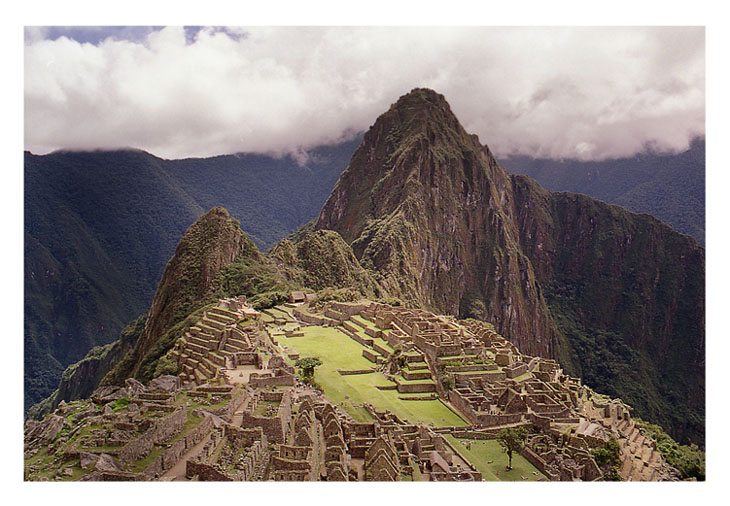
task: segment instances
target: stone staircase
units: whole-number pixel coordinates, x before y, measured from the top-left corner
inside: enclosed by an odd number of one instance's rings
[[[246,332],[237,326],[239,315],[224,308],[217,307],[206,311],[198,322],[190,328],[178,342],[172,354],[177,357],[180,368],[180,376],[185,384],[199,384],[207,382],[217,376],[220,369],[231,365],[231,357],[236,353],[250,351],[252,347],[251,340]]]
[[[659,478],[659,470],[664,464],[661,454],[654,448],[653,441],[643,435],[632,420],[621,420],[613,426],[619,431],[621,436],[618,440],[622,453],[623,462],[619,469],[619,475],[623,481],[653,481]]]

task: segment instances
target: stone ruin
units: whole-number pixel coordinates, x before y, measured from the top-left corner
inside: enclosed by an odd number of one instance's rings
[[[482,475],[443,434],[463,439],[494,439],[502,428],[520,426],[530,430],[522,455],[550,480],[598,480],[603,476],[590,452],[614,437],[620,444],[622,461],[619,472],[623,480],[676,480],[677,472],[665,464],[655,448],[630,419],[630,407],[597,394],[562,372],[556,361],[524,355],[489,326],[475,321],[462,322],[423,311],[374,304],[327,303],[322,317],[294,308],[300,325],[312,324],[299,316],[333,326],[363,346],[363,355],[387,375],[383,368],[397,348],[406,362],[393,387],[409,399],[441,397],[470,424],[466,427],[432,427],[408,423],[392,413],[363,405],[373,422],[361,423],[299,382],[274,340],[267,339],[258,319],[239,325],[246,299],[222,299],[178,343],[174,350],[183,371],[177,376],[162,376],[145,385],[130,378],[124,387],[104,387],[96,390],[88,401],[61,405],[43,422],[27,421],[25,431],[26,475],[46,479],[114,480],[287,481],[481,481]],[[230,384],[220,370],[242,365],[256,366],[245,384]],[[337,371],[341,374],[374,373],[369,371]],[[454,378],[447,387],[443,378]],[[62,470],[53,476],[50,467]]]
[[[254,365],[261,366],[261,359],[257,351],[261,341],[260,313],[247,305],[244,295],[236,298],[219,300],[218,306],[205,312],[199,321],[188,330],[177,342],[171,354],[177,361],[181,379],[188,384],[201,384],[217,378],[222,368],[235,368],[241,365]]]
[[[629,407],[615,403],[609,408],[600,404],[600,409],[593,408],[597,396],[578,380],[565,375],[556,361],[522,354],[517,347],[495,332],[491,326],[474,320],[461,321],[419,310],[396,307],[375,303],[367,304],[328,303],[324,308],[322,317],[307,315],[308,324],[331,324],[364,346],[363,355],[377,365],[385,362],[391,352],[378,343],[381,339],[391,346],[405,350],[407,363],[401,374],[406,380],[433,380],[431,385],[424,383],[415,387],[424,392],[435,391],[472,425],[455,433],[494,437],[504,427],[521,425],[539,431],[544,437],[530,437],[525,452],[526,458],[552,480],[595,480],[602,476],[589,451],[601,446],[611,437],[616,437],[622,449],[621,477],[626,480],[674,479],[677,473],[664,463],[649,441],[638,433],[630,419]],[[400,393],[413,393],[412,385],[395,380]],[[587,421],[603,429],[589,434],[584,431]],[[443,472],[445,460],[435,457],[432,463]],[[453,378],[453,386],[447,389],[441,380],[446,376]],[[358,315],[374,325],[365,327],[354,315]],[[575,433],[570,437],[562,437],[570,429]],[[369,338],[362,338],[362,329]]]

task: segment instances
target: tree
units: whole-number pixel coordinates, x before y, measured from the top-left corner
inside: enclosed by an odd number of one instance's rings
[[[603,479],[606,481],[621,481],[618,471],[621,462],[620,457],[620,445],[614,437],[605,442],[603,447],[591,450],[591,452],[596,463],[603,473]]]
[[[527,433],[525,429],[521,427],[515,428],[508,428],[500,431],[497,437],[499,444],[504,448],[507,453],[509,461],[507,468],[511,470],[512,457],[514,451],[519,451],[524,447],[524,443],[527,436]]]
[[[311,380],[314,375],[314,369],[318,366],[322,365],[322,361],[316,357],[307,357],[299,359],[295,362],[295,367],[299,368],[302,376],[304,380]]]
[[[385,370],[391,374],[398,374],[402,368],[406,366],[406,357],[402,353],[402,347],[398,344],[396,344],[393,351],[388,358],[385,363]]]

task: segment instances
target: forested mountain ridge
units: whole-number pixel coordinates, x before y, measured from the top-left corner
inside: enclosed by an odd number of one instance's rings
[[[202,159],[165,160],[139,150],[94,151],[88,152],[61,151],[41,156],[26,152],[24,165],[25,275],[24,383],[25,408],[49,395],[57,386],[64,368],[82,358],[93,347],[117,340],[123,327],[148,309],[163,270],[184,231],[207,209],[224,204],[259,248],[266,249],[315,217],[359,140],[355,140],[312,150],[302,165],[290,156],[279,158],[261,155],[241,154]]]
[[[703,247],[705,242],[705,138],[695,138],[686,151],[675,154],[666,154],[646,152],[627,158],[599,161],[555,160],[518,156],[502,158],[500,162],[510,173],[527,175],[535,179],[545,188],[552,191],[565,191],[585,194],[606,202],[620,205],[634,212],[650,214],[669,225],[677,231],[693,236]]]

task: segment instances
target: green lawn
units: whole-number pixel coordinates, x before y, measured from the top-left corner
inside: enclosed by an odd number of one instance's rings
[[[305,337],[295,337],[286,339],[286,345],[302,357],[315,356],[320,358],[324,364],[315,369],[315,380],[323,387],[328,398],[333,402],[342,405],[357,421],[368,421],[367,413],[360,409],[354,409],[352,404],[360,405],[366,401],[378,409],[387,409],[400,417],[415,423],[419,421],[436,426],[463,426],[468,424],[439,400],[425,401],[403,401],[399,399],[397,390],[379,390],[375,387],[379,385],[394,385],[379,373],[340,376],[335,369],[351,370],[372,368],[373,364],[362,356],[363,346],[336,329],[316,326],[302,328]]]
[[[505,471],[508,461],[507,455],[502,449],[497,440],[471,440],[471,450],[467,450],[463,439],[457,439],[450,435],[444,436],[457,448],[461,454],[477,467],[482,474],[485,481],[536,481],[541,478],[548,479],[521,455],[515,452],[512,461],[513,468],[509,471]],[[528,480],[522,480],[521,476],[525,476]],[[537,472],[537,476],[532,473]]]

